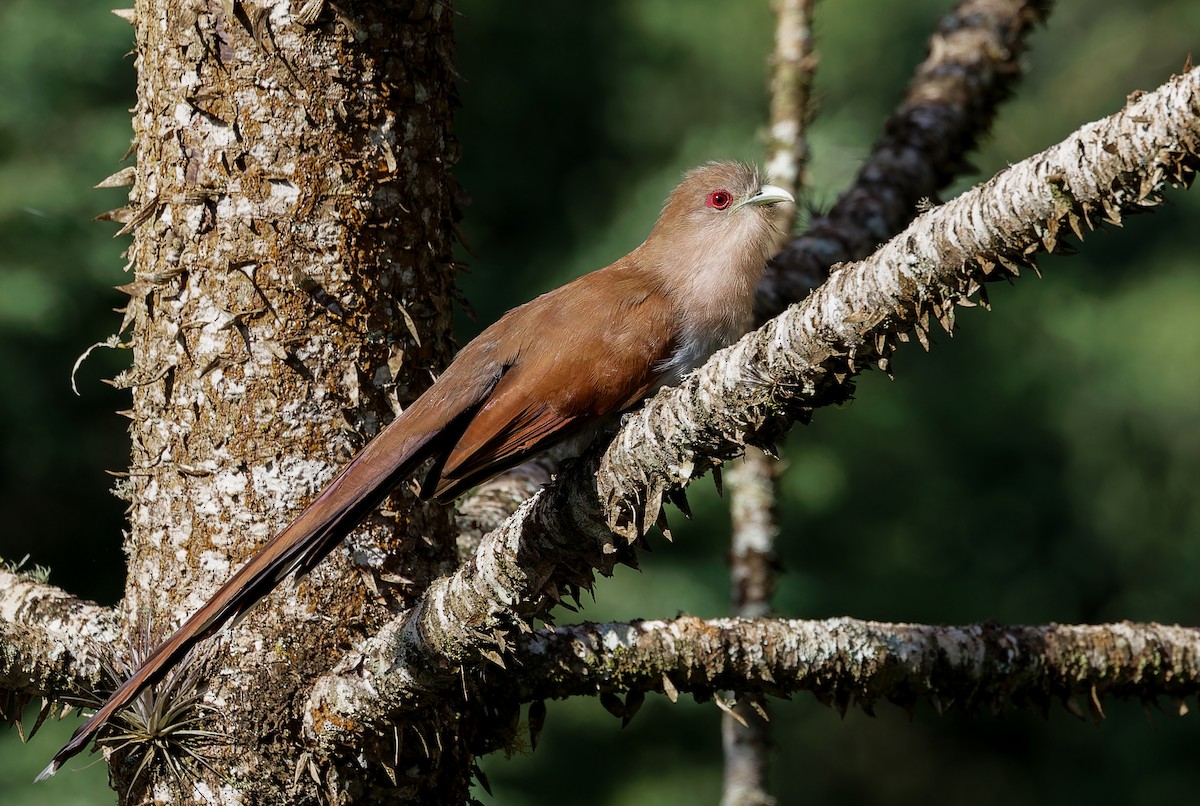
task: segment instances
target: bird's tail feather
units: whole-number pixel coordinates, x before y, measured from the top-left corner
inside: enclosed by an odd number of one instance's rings
[[[66,760],[83,750],[116,713],[131,703],[145,688],[158,682],[198,642],[218,631],[224,625],[247,611],[291,573],[304,574],[314,567],[379,503],[399,480],[413,471],[436,448],[438,432],[414,438],[396,427],[396,422],[368,444],[294,521],[277,534],[172,635],[156,648],[146,660],[74,734],[35,780],[41,781],[53,776]]]

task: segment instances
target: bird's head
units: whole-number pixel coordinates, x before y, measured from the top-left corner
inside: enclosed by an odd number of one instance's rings
[[[722,308],[747,308],[767,258],[781,245],[785,237],[778,213],[782,205],[794,203],[792,195],[782,188],[762,183],[755,167],[735,162],[711,162],[687,172],[667,200],[659,219],[639,251],[647,266],[657,273],[666,287],[672,288],[693,308],[717,303]],[[733,314],[721,313],[722,318],[732,320]]]
[[[722,161],[709,163],[689,171],[667,199],[663,211],[648,240],[661,240],[681,248],[685,246],[703,251],[728,250],[740,256],[753,254],[755,260],[765,260],[783,237],[778,222],[779,205],[794,203],[793,195],[782,188],[761,182],[757,167],[736,162]]]

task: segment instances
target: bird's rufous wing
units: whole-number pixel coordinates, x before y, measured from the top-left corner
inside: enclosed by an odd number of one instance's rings
[[[522,337],[510,344],[497,345],[506,370],[465,427],[460,437],[435,469],[436,488],[431,492],[439,499],[448,500],[489,477],[606,418],[631,407],[657,388],[665,374],[664,369],[677,345],[676,318],[668,299],[627,267],[618,264],[587,276],[512,312],[522,318],[521,327],[504,330]]]

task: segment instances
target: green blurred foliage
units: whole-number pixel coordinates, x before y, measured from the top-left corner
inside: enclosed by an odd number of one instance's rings
[[[1200,197],[1174,191],[1170,205],[1089,238],[1076,257],[1043,261],[1045,276],[990,289],[994,312],[961,310],[956,337],[939,336],[928,355],[913,343],[895,356],[895,381],[870,372],[847,407],[824,411],[787,441],[779,612],[790,617],[849,616],[939,623],[1149,620],[1195,624],[1200,606],[1200,371],[1200,280],[1195,273]],[[463,156],[456,174],[474,200],[462,224],[473,249],[462,283],[480,318],[461,325],[463,339],[506,309],[624,253],[642,238],[681,170],[710,158],[760,156],[772,19],[767,2],[631,0],[584,4],[457,2]],[[0,491],[9,517],[0,553],[52,564],[56,582],[110,600],[120,593],[120,510],[101,471],[124,462],[123,399],[99,383],[121,360],[102,351],[83,366],[78,400],[66,382],[75,356],[116,328],[121,243],[88,218],[121,202],[120,192],[88,189],[116,168],[127,146],[133,89],[128,26],[104,12],[64,0],[12,0],[0,10],[0,240],[0,366],[10,379],[0,393],[6,427]],[[776,792],[783,803],[1191,802],[1195,789],[1196,717],[1172,718],[1136,704],[1106,703],[1107,720],[1093,728],[1063,711],[970,715],[880,707],[875,719],[853,709],[843,718],[801,695],[774,706]],[[1200,42],[1200,4],[1190,0],[1061,2],[1025,59],[1030,71],[975,158],[980,174],[963,179],[947,197],[1120,107],[1128,93],[1160,84]],[[682,804],[715,802],[721,779],[717,709],[652,697],[625,731],[594,701],[552,703],[537,753],[484,759],[496,804]],[[820,6],[817,27],[820,52],[809,205],[827,207],[850,179],[901,93],[947,0],[894,3],[845,0]],[[674,545],[656,539],[640,573],[624,569],[599,585],[581,618],[720,616],[727,608],[725,504],[702,482],[691,492],[695,521],[673,515]],[[113,802],[97,782],[74,790],[92,797],[19,789],[57,744],[49,736],[24,749],[8,737],[0,755],[0,801]]]
[[[17,560],[30,553],[31,561],[53,566],[52,580],[89,597],[115,602],[123,585],[123,557],[120,545],[121,503],[107,491],[112,481],[103,471],[127,466],[127,441],[118,409],[128,408],[128,397],[98,382],[124,366],[124,356],[101,350],[80,369],[80,397],[71,393],[71,366],[86,348],[114,331],[121,321],[110,311],[124,299],[111,287],[125,282],[120,254],[124,244],[111,238],[116,226],[92,222],[93,217],[124,202],[123,191],[91,188],[118,168],[132,136],[127,109],[135,99],[132,62],[123,56],[131,44],[131,28],[101,5],[70,0],[9,0],[0,6],[0,234],[0,377],[6,379],[0,392],[0,507],[6,514],[0,545],[0,556]]]
[[[33,779],[44,767],[55,750],[68,740],[77,723],[73,720],[57,721],[50,718],[28,744],[21,744],[16,731],[0,735],[0,802],[7,806],[97,806],[116,803],[115,793],[108,788],[107,768],[101,756],[83,754],[72,761],[68,768],[46,782],[33,785]],[[37,707],[30,707],[25,714],[25,729],[33,725],[37,717]]]

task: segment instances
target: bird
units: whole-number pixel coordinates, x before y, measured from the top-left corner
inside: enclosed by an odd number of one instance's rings
[[[310,502],[291,523],[277,533],[174,633],[165,639],[93,715],[82,724],[36,780],[45,780],[94,739],[114,715],[163,677],[193,646],[239,617],[292,574],[305,574],[324,558],[398,485],[431,459],[419,496],[449,503],[469,489],[543,451],[559,445],[563,454],[577,453],[627,411],[663,387],[671,385],[749,329],[755,288],[768,258],[784,237],[776,214],[780,205],[795,203],[789,191],[761,182],[755,166],[718,160],[688,171],[667,199],[661,213],[645,240],[626,256],[512,309],[463,347],[436,381],[378,434]]]

